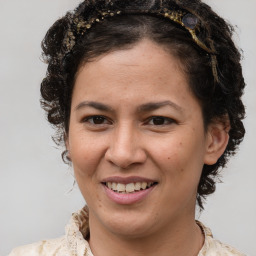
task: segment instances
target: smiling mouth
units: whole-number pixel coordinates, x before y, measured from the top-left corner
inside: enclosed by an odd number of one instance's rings
[[[114,182],[104,182],[102,184],[111,190],[117,193],[124,194],[135,193],[144,190],[146,190],[157,184],[157,182],[138,182],[126,184]]]

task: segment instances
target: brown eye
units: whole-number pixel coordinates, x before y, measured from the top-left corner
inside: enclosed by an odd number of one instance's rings
[[[104,117],[100,116],[96,116],[91,118],[93,123],[96,124],[103,124],[106,119]]]
[[[90,116],[86,118],[83,121],[83,122],[88,123],[92,125],[96,125],[109,124],[109,121],[103,116]]]
[[[161,117],[156,117],[152,118],[152,123],[155,125],[161,125],[165,124],[165,118]]]
[[[159,116],[153,116],[155,117],[151,117],[148,121],[148,124],[151,125],[158,126],[169,125],[173,123],[175,123],[175,121],[173,119],[165,117]]]

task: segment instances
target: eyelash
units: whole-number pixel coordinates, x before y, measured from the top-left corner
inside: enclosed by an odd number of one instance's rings
[[[147,118],[145,122],[143,123],[144,125],[159,126],[157,127],[169,125],[177,122],[171,118],[160,116],[152,116],[148,118]],[[84,123],[88,123],[91,125],[96,126],[109,125],[110,123],[110,126],[113,122],[110,121],[107,117],[100,115],[95,115],[93,116],[89,116],[83,119],[82,122]],[[157,124],[151,123],[149,122],[160,121],[162,121],[165,123],[161,124]],[[95,123],[95,122],[97,118],[104,122],[105,123]]]

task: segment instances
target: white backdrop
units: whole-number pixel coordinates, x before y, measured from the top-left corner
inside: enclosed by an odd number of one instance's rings
[[[62,163],[60,156],[61,151],[56,148],[50,137],[53,131],[45,120],[44,114],[39,105],[39,90],[40,82],[44,75],[46,67],[40,60],[40,43],[45,33],[51,24],[68,10],[74,8],[81,0],[0,0],[0,103],[0,233],[0,256],[6,255],[14,247],[47,238],[54,238],[64,234],[64,227],[72,213],[83,206],[84,202],[77,187],[71,193],[67,193],[72,187],[73,182],[72,171]],[[236,41],[239,46],[244,49],[244,57],[243,64],[245,77],[247,84],[244,99],[247,109],[247,116],[245,123],[247,134],[238,154],[224,171],[223,179],[224,183],[218,185],[216,193],[208,199],[205,209],[200,218],[206,225],[210,227],[217,238],[238,248],[251,256],[256,256],[256,169],[254,165],[256,156],[255,149],[256,140],[255,136],[256,126],[256,70],[255,66],[256,54],[256,21],[255,16],[256,0],[206,0],[211,6],[233,24],[237,25]]]

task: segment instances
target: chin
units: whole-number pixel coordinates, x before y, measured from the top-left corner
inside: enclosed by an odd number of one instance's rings
[[[118,222],[114,221],[116,222],[110,222],[108,226],[110,231],[114,234],[118,235],[120,237],[124,237],[132,239],[136,239],[141,238],[147,236],[149,236],[152,231],[152,223],[146,223],[142,222],[138,223],[140,221],[137,221],[137,223],[132,222],[134,221],[122,221]]]
[[[122,208],[124,209],[112,211],[110,210],[103,211],[97,216],[105,228],[113,234],[124,237],[131,238],[137,238],[142,237],[151,233],[154,229],[156,219],[152,213],[150,214],[151,211],[147,211],[146,215],[144,211],[142,213],[139,209]],[[90,213],[90,218],[92,217]]]

